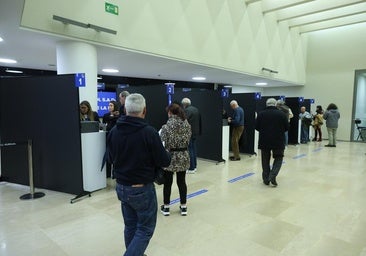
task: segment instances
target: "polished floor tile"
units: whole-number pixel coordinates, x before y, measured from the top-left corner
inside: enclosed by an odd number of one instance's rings
[[[327,148],[322,145],[327,143],[314,142],[305,145],[289,146],[286,150],[282,169],[277,179],[279,186],[275,188],[262,184],[260,156],[241,155],[241,161],[221,163],[199,159],[197,174],[187,174],[188,194],[188,216],[180,217],[177,186],[173,183],[171,215],[166,217],[158,213],[158,221],[155,233],[146,252],[150,256],[178,256],[185,255],[194,256],[211,255],[246,256],[366,256],[366,143],[339,142],[336,148]],[[103,256],[122,255],[124,250],[123,233],[123,222],[120,210],[120,204],[115,195],[115,181],[108,179],[108,188],[93,192],[91,197],[86,197],[72,204],[70,202],[74,195],[35,188],[38,191],[45,192],[45,197],[32,200],[20,200],[19,196],[29,192],[29,187],[4,182],[0,182],[0,256],[7,256],[77,256]],[[158,202],[162,204],[162,186],[157,186]]]

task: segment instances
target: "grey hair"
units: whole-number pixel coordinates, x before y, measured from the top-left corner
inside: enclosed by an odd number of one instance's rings
[[[267,98],[266,105],[267,107],[272,106],[276,106],[276,104],[277,102],[275,98],[269,98],[268,100]]]
[[[131,94],[127,91],[123,91],[118,95],[121,97],[126,97],[130,95]]]
[[[230,103],[230,105],[238,105],[237,101],[236,100],[232,100]]]
[[[146,107],[146,103],[145,99],[142,95],[137,93],[133,93],[126,97],[125,105],[125,109],[127,114],[138,114],[142,113],[145,107]]]
[[[187,106],[191,105],[191,100],[188,98],[183,98],[181,102],[182,105],[186,105]]]
[[[282,100],[277,100],[276,105],[277,106],[281,106],[285,105],[285,102]]]

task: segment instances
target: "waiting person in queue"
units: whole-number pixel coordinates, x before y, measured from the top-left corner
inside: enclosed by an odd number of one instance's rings
[[[180,212],[182,216],[187,216],[187,208],[186,204],[187,198],[186,171],[190,164],[190,160],[188,150],[188,146],[190,142],[191,132],[191,128],[187,120],[183,109],[177,104],[173,103],[167,107],[168,116],[169,118],[166,124],[161,127],[160,134],[161,138],[164,143],[165,147],[171,154],[171,163],[168,168],[165,169],[164,175],[166,180],[163,187],[163,199],[164,205],[161,206],[161,211],[164,216],[170,216],[170,203],[171,189],[174,172],[176,175],[176,180],[179,191],[180,199]]]
[[[312,118],[311,114],[307,111],[305,106],[302,106],[300,109],[299,119],[301,120],[301,136],[300,142],[303,144],[305,144],[309,142],[310,141],[309,136],[309,128],[311,124],[312,120]]]
[[[181,102],[181,103],[183,107],[189,124],[190,124],[192,133],[188,148],[189,151],[190,163],[187,173],[195,173],[197,168],[197,149],[196,142],[197,136],[201,135],[202,125],[201,120],[201,116],[199,110],[195,107],[191,105],[191,100],[188,98],[183,98]]]
[[[291,118],[293,118],[293,114],[291,110],[285,103],[283,100],[277,100],[276,105],[276,107],[280,110],[285,113],[288,118],[289,125],[290,123]],[[288,144],[288,131],[286,131],[285,134],[285,146],[289,145]]]
[[[232,100],[230,103],[231,108],[233,109],[233,113],[231,117],[228,118],[228,122],[231,126],[232,128],[231,143],[232,150],[234,155],[230,157],[230,160],[235,161],[240,161],[239,142],[240,138],[244,130],[244,111],[238,104],[236,100]]]
[[[131,94],[127,91],[122,91],[119,95],[119,101],[120,105],[119,112],[120,115],[125,115],[125,103],[126,97],[130,95]]]
[[[145,118],[146,110],[146,105],[145,98],[140,94],[132,94],[126,97],[125,103],[126,115],[120,117],[117,121],[116,126],[110,130],[107,141],[109,161],[113,163],[113,173],[116,180],[116,190],[118,198],[121,202],[121,208],[124,221],[124,238],[126,249],[124,256],[142,256],[144,253],[154,232],[157,218],[157,201],[156,192],[154,184],[155,174],[155,170],[157,166],[165,167],[170,165],[170,154],[166,151],[156,130],[146,122]]]
[[[263,183],[266,185],[278,186],[276,178],[281,168],[284,155],[284,151],[285,147],[284,139],[285,133],[288,129],[288,118],[286,114],[280,110],[276,108],[276,99],[270,97],[266,102],[266,109],[258,113],[256,121],[255,128],[259,133],[258,147],[261,151],[262,175]],[[274,159],[272,166],[270,165],[271,153]]]
[[[314,129],[315,134],[313,140],[311,141],[316,141],[321,142],[322,140],[322,132],[321,127],[323,124],[323,110],[321,105],[319,105],[316,107],[316,111],[314,115],[313,116],[313,121],[312,125]]]
[[[97,112],[93,111],[91,105],[88,101],[85,100],[81,102],[79,106],[80,106],[80,121],[95,121],[100,122],[99,117]]]
[[[119,117],[118,104],[116,101],[112,100],[111,100],[108,105],[108,113],[104,114],[103,117],[102,121],[106,126],[106,130],[108,136],[108,133],[115,125]],[[106,163],[106,176],[107,178],[113,176],[111,172],[111,165],[107,160]]]
[[[326,147],[336,147],[338,121],[340,118],[340,113],[337,106],[333,103],[330,103],[327,108],[323,116],[323,117],[326,121],[326,125],[328,134],[328,144],[324,146]]]

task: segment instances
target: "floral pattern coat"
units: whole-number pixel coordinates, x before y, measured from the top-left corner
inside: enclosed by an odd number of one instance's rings
[[[190,160],[188,150],[188,145],[190,140],[191,134],[191,128],[187,120],[182,120],[177,115],[172,115],[168,120],[166,124],[162,126],[160,133],[161,138],[164,143],[165,147],[171,154],[171,163],[169,167],[165,168],[165,170],[173,172],[185,171],[189,168]],[[187,147],[187,150],[181,151],[175,151],[170,149],[182,149]]]

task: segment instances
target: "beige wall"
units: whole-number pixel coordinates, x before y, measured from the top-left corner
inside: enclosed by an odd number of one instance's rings
[[[315,98],[315,103],[311,111],[314,111],[315,105],[321,104],[325,109],[329,103],[335,103],[338,107],[341,114],[341,118],[339,123],[338,136],[340,140],[350,140],[353,119],[352,114],[352,110],[354,87],[355,70],[366,68],[366,28],[365,24],[360,24],[351,26],[315,32],[308,35],[308,49],[306,79],[306,83],[305,87],[289,88],[264,89],[264,94],[269,95],[304,96],[306,98]]]
[[[21,22],[21,26],[29,29],[86,40],[92,43],[99,43],[123,49],[136,51],[191,63],[195,63],[241,73],[263,76],[262,66],[279,72],[275,78],[301,85],[305,83],[306,49],[305,37],[300,35],[297,29],[290,30],[286,22],[278,23],[274,12],[263,15],[261,2],[256,2],[247,6],[242,0],[196,0],[192,1],[174,0],[163,0],[145,1],[141,0],[125,1],[112,0],[108,1],[119,6],[119,15],[106,13],[104,9],[104,1],[96,0],[26,0]],[[71,25],[66,25],[52,19],[53,15],[60,16],[87,24],[89,23],[117,31],[116,35],[109,34]]]

